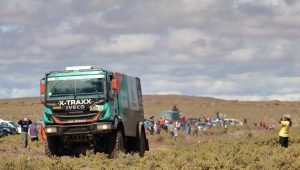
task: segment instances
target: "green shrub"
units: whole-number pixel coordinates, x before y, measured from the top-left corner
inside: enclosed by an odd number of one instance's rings
[[[224,134],[219,132],[223,129],[215,129],[212,136],[207,130],[207,133],[204,132],[198,137],[187,136],[180,132],[177,142],[167,133],[162,132],[162,134],[149,137],[151,150],[151,145],[156,146],[165,146],[164,150],[154,150],[147,152],[144,157],[140,158],[137,154],[120,154],[116,159],[109,159],[107,155],[100,153],[94,154],[94,151],[87,151],[86,156],[72,157],[67,156],[50,158],[43,156],[43,145],[41,142],[33,143],[29,142],[29,149],[20,149],[20,136],[10,136],[0,139],[1,153],[5,148],[7,155],[1,154],[0,165],[1,169],[50,169],[69,169],[73,170],[86,169],[144,169],[148,170],[165,169],[300,169],[300,144],[299,129],[294,128],[290,138],[290,148],[283,148],[277,144],[278,136],[274,131],[264,131],[264,133],[257,133],[254,131],[240,128],[231,130],[230,134]],[[243,134],[236,136],[233,133],[245,130]],[[16,149],[21,154],[9,154]],[[31,153],[26,154],[27,150]]]

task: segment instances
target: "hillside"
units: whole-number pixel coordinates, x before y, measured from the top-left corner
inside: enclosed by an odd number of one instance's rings
[[[210,116],[215,115],[216,112],[222,112],[228,117],[242,119],[247,118],[249,122],[255,122],[263,120],[275,124],[282,114],[287,113],[291,114],[295,123],[298,124],[300,109],[300,102],[270,101],[233,101],[204,97],[187,96],[175,95],[143,95],[145,113],[147,118],[154,114],[158,119],[157,114],[161,111],[169,110],[175,105],[179,108],[182,114],[188,117]],[[0,99],[0,118],[6,119],[17,120],[27,114],[32,120],[41,120],[41,114],[43,107],[38,97],[32,97],[34,98]]]

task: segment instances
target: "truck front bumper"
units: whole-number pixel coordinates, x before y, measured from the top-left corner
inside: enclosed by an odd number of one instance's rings
[[[89,124],[71,125],[45,125],[45,133],[47,136],[56,135],[65,135],[84,134],[89,134],[106,133],[111,132],[112,128],[112,124],[109,122],[98,122],[96,123]]]

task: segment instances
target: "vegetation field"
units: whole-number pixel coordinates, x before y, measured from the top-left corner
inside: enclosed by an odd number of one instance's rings
[[[214,127],[207,131],[200,131],[198,136],[186,135],[180,132],[177,141],[166,133],[151,136],[147,134],[150,144],[150,151],[146,152],[145,156],[141,158],[136,154],[122,154],[114,159],[110,159],[105,155],[101,153],[94,154],[93,151],[88,151],[85,156],[73,157],[66,156],[49,158],[44,155],[44,147],[42,142],[29,142],[29,148],[21,148],[21,135],[8,136],[0,138],[0,169],[82,169],[86,170],[93,169],[300,169],[300,129],[298,125],[300,102],[282,102],[278,101],[260,102],[250,102],[228,101],[206,98],[182,96],[144,96],[145,111],[147,116],[154,115],[162,110],[169,110],[175,103],[187,117],[196,117],[202,115],[206,116],[214,114],[217,111],[223,112],[227,117],[238,118],[247,118],[249,123],[248,125],[241,127],[230,126],[226,134],[222,127]],[[40,120],[40,114],[42,107],[38,98],[27,98],[25,99],[12,99],[0,101],[0,118],[10,119],[15,121],[21,118],[26,114],[33,120]],[[290,148],[284,148],[280,147],[277,142],[279,127],[276,123],[283,113],[290,113],[293,117],[294,124],[291,128],[290,137]],[[257,122],[261,120],[269,121],[272,124],[277,125],[273,130],[267,130],[253,126],[251,122]]]
[[[194,136],[187,136],[180,134],[177,142],[168,134],[155,135],[149,137],[151,150],[142,158],[135,154],[121,154],[115,159],[109,159],[106,155],[99,153],[95,154],[89,150],[85,156],[75,157],[60,157],[48,158],[43,155],[43,142],[29,143],[28,149],[20,148],[20,136],[10,136],[0,139],[1,153],[0,165],[1,169],[59,169],[64,170],[75,169],[300,169],[300,144],[299,129],[295,128],[291,136],[291,143],[289,148],[285,149],[277,145],[277,131],[273,130],[250,129],[249,127],[237,128],[233,127],[229,129],[228,133],[224,133],[222,129],[213,129],[209,131],[200,133],[198,137]]]

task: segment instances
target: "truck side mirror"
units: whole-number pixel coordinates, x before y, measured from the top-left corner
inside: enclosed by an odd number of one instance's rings
[[[45,78],[43,78],[42,80],[41,78],[40,85],[40,95],[41,103],[44,103],[45,101]]]
[[[116,91],[118,90],[118,86],[117,81],[118,80],[114,79],[112,81],[112,89]]]

